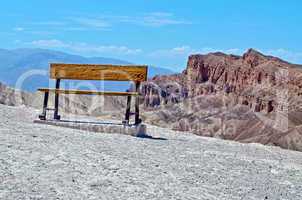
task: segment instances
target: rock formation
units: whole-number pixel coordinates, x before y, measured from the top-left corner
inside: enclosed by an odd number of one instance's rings
[[[283,104],[284,93],[290,93],[291,97],[302,95],[302,66],[294,65],[272,56],[266,56],[250,48],[243,56],[228,55],[221,53],[211,53],[207,55],[191,55],[189,58],[187,68],[180,74],[168,76],[156,76],[143,86],[144,102],[145,106],[153,107],[161,104],[176,103],[181,101],[187,98],[191,98],[202,95],[217,94],[234,94],[238,103],[252,107],[257,112],[263,111],[268,113],[286,107]]]
[[[144,102],[145,109],[151,111],[146,113],[146,119],[152,123],[182,131],[190,131],[197,134],[247,142],[256,142],[277,145],[287,148],[302,150],[302,135],[301,131],[302,121],[302,66],[291,64],[275,57],[264,55],[254,49],[250,49],[242,56],[229,55],[222,53],[212,53],[205,55],[191,55],[188,60],[187,68],[182,73],[168,76],[157,76],[150,80],[143,86]]]

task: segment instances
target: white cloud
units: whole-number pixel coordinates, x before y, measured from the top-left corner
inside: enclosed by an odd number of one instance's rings
[[[39,47],[54,48],[65,48],[69,47],[69,44],[67,44],[59,40],[52,39],[54,40],[39,40],[33,41],[29,44]]]
[[[140,49],[135,49],[129,48],[125,46],[107,45],[93,45],[85,43],[73,42],[64,42],[60,40],[52,39],[54,40],[41,40],[33,41],[29,43],[26,44],[31,45],[32,45],[36,47],[47,48],[60,48],[74,52],[80,53],[91,54],[95,55],[96,54],[105,53],[118,54],[129,55],[138,54],[142,52],[142,50]]]
[[[80,26],[95,28],[99,29],[103,29],[107,28],[111,26],[109,22],[105,20],[96,18],[89,18],[81,17],[77,17],[75,18],[71,18],[71,20]]]
[[[173,14],[169,13],[151,13],[142,17],[142,19],[137,21],[138,23],[138,25],[141,21],[143,25],[157,27],[165,26],[170,25],[186,25],[191,24],[191,22],[180,19],[175,18]]]
[[[297,52],[289,50],[282,48],[278,48],[280,49],[273,49],[266,51],[262,51],[265,52],[267,54],[282,58],[283,59],[290,62],[297,63],[302,63],[302,52]]]
[[[230,54],[239,55],[243,53],[243,50],[242,50],[238,48],[231,48],[233,49],[222,50],[222,52],[224,52],[228,54]]]
[[[21,32],[25,30],[23,27],[15,27],[13,30],[17,32]]]
[[[149,55],[152,57],[171,57],[186,56],[193,53],[194,51],[194,49],[193,49],[189,46],[184,45],[184,46],[175,47],[170,49],[162,49],[156,50],[150,53]]]
[[[70,31],[96,30],[111,30],[112,27],[117,26],[121,24],[126,24],[131,25],[153,27],[159,27],[175,25],[185,25],[192,24],[192,22],[176,17],[173,13],[161,12],[153,12],[149,13],[127,16],[127,15],[82,15],[68,17],[64,18],[59,21],[47,21],[33,22],[29,24],[32,26],[36,26],[36,28],[42,27],[46,27],[51,30]]]
[[[227,49],[218,49],[206,47],[198,49],[195,49],[187,45],[183,45],[183,46],[176,47],[169,49],[162,49],[156,50],[150,53],[149,56],[156,57],[177,57],[181,56],[186,57],[192,54],[206,54],[212,52],[223,52],[229,54],[242,54],[240,53],[244,52],[237,48]]]
[[[191,47],[189,46],[182,46],[180,47],[176,47],[171,49],[171,53],[172,52],[176,54],[183,54],[183,53],[191,51]]]
[[[185,25],[192,24],[191,22],[181,19],[176,18],[172,13],[158,12],[154,12],[152,13],[148,13],[143,15],[137,16],[124,16],[114,17],[121,23],[128,23],[138,25],[154,27],[159,27],[171,25]]]
[[[40,22],[34,22],[30,24],[34,25],[38,25],[53,26],[62,26],[66,25],[66,22],[62,21],[44,21]]]

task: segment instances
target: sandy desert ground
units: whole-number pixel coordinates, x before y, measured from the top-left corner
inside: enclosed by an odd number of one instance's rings
[[[148,126],[148,133],[154,137],[153,139],[134,137],[116,134],[101,134],[57,127],[33,124],[32,120],[36,118],[38,111],[24,107],[12,107],[0,105],[0,199],[142,199],[257,199],[277,199],[302,200],[302,153],[258,144],[242,144],[234,142],[196,136],[191,134],[180,134],[171,130]]]

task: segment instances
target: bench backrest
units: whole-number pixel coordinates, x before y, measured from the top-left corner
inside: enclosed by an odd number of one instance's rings
[[[55,79],[62,79],[85,80],[99,80],[122,81],[127,81],[142,82],[147,80],[147,73],[148,69],[147,66],[131,65],[105,65],[83,64],[50,64],[50,78]]]

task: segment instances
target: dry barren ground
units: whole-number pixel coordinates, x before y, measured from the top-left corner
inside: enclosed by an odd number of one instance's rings
[[[0,105],[0,199],[124,199],[258,199],[302,199],[302,153],[254,144],[242,144],[234,142],[196,136],[189,134],[182,134],[165,129],[148,126],[148,131],[155,139],[139,138],[122,135],[93,133],[57,127],[34,124],[32,122],[37,113],[35,110],[23,107],[11,107]]]

